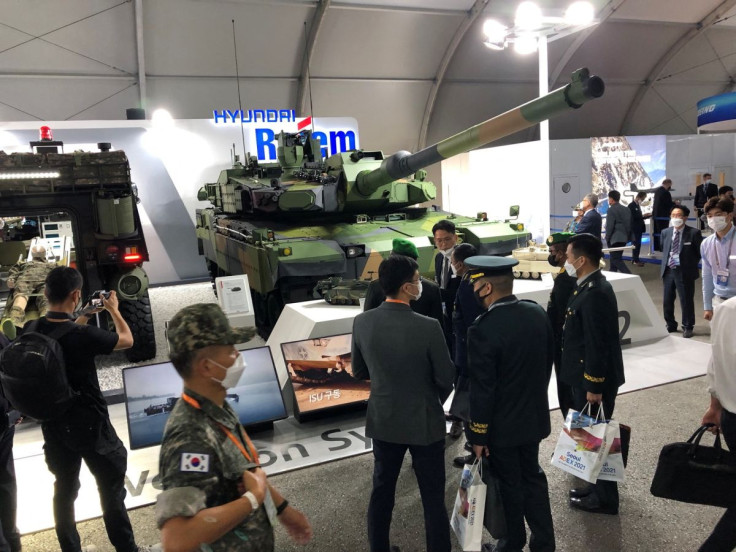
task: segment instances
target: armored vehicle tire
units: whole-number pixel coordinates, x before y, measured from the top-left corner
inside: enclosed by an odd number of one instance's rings
[[[153,358],[156,354],[155,334],[150,302],[148,291],[138,301],[120,301],[119,309],[123,317],[130,327],[134,340],[134,344],[132,348],[125,350],[126,358],[132,362],[137,362]]]

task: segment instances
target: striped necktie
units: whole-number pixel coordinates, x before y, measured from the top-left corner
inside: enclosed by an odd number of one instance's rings
[[[670,253],[670,258],[668,264],[668,268],[674,268],[678,265],[675,260],[675,255],[679,255],[680,240],[680,236],[681,232],[676,230],[672,233],[674,234],[672,246]]]

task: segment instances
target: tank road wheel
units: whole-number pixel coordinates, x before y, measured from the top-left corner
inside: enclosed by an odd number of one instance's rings
[[[130,327],[134,340],[134,344],[132,348],[125,350],[125,354],[127,359],[132,362],[137,362],[153,358],[156,354],[155,334],[150,302],[148,291],[141,298],[136,301],[120,301],[119,308],[121,314]]]

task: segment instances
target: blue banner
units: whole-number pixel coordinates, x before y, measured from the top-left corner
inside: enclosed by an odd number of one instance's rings
[[[702,99],[697,104],[697,126],[701,127],[708,124],[732,120],[736,119],[736,93],[731,92]]]

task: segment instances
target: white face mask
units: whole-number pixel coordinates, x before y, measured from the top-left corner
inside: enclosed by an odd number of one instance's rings
[[[568,275],[572,277],[577,277],[577,271],[573,264],[566,260],[564,264],[564,267]]]
[[[576,217],[580,215],[579,214],[577,210],[573,210],[572,212],[572,216],[576,218]]]
[[[672,218],[670,221],[670,225],[674,227],[675,228],[680,228],[684,223],[683,219],[677,218]]]
[[[411,284],[416,286],[418,291],[416,295],[410,294],[412,298],[412,300],[416,301],[419,300],[422,294],[422,282],[420,279],[419,282],[415,285],[412,281]]]
[[[207,359],[227,372],[225,376],[221,381],[213,377],[211,379],[221,384],[224,389],[230,389],[236,386],[238,383],[246,366],[246,364],[241,354],[238,353],[238,355],[234,363],[229,368],[222,365],[212,359]]]
[[[444,257],[448,259],[448,261],[451,260],[451,257],[455,246],[450,246],[448,249],[444,250],[440,250]]]
[[[708,217],[707,219],[709,227],[716,232],[719,232],[726,228],[727,224],[725,216],[715,216],[713,217]]]

